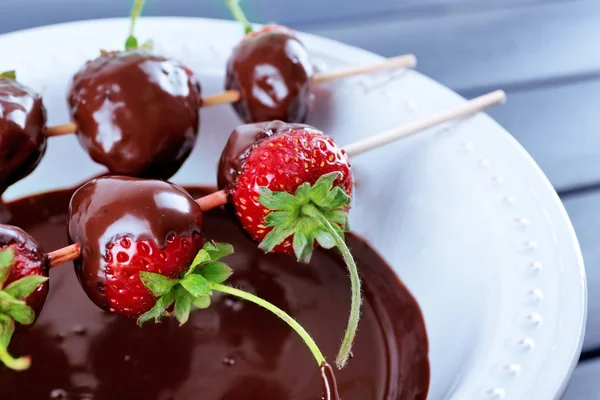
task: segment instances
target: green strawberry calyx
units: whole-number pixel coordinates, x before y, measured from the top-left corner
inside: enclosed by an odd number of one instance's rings
[[[39,275],[30,275],[6,285],[7,280],[14,262],[14,250],[8,247],[0,252],[0,361],[5,364],[8,368],[15,370],[25,370],[29,368],[31,362],[30,357],[26,356],[18,358],[11,356],[8,350],[9,345],[15,330],[15,321],[23,325],[29,325],[33,323],[36,317],[35,312],[31,307],[26,304],[26,299],[30,295],[49,279]]]
[[[245,34],[249,34],[253,32],[253,29],[245,14],[239,4],[239,0],[226,0],[226,3],[232,14],[235,19],[243,25]]]
[[[0,79],[5,79],[16,80],[16,72],[15,70],[12,70],[8,71],[0,72]]]
[[[258,201],[266,208],[271,211],[265,218],[265,226],[274,228],[264,238],[259,247],[267,253],[291,236],[294,253],[300,262],[310,262],[315,242],[327,249],[337,247],[343,257],[348,269],[351,282],[351,308],[347,328],[335,362],[339,369],[343,368],[351,356],[352,345],[357,331],[360,318],[360,309],[362,304],[361,283],[356,264],[353,257],[344,240],[344,231],[348,231],[348,219],[347,210],[352,198],[338,186],[333,186],[334,181],[343,175],[339,172],[331,172],[320,177],[312,186],[306,182],[299,186],[293,195],[286,192],[275,192],[265,187],[260,187]]]
[[[168,309],[174,304],[173,315],[183,326],[188,320],[192,309],[204,309],[210,306],[212,293],[219,292],[249,301],[271,312],[288,324],[305,342],[320,367],[325,361],[323,354],[306,330],[287,313],[267,301],[249,293],[223,284],[232,274],[232,269],[226,264],[218,260],[233,253],[233,248],[230,244],[207,242],[197,254],[187,271],[176,279],[171,279],[160,274],[140,270],[140,279],[146,287],[157,299],[156,305],[150,310],[138,318],[138,325],[142,326],[146,322],[152,320],[159,322],[162,317],[170,316]]]

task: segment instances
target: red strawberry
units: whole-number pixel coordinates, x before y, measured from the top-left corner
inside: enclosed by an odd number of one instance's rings
[[[70,206],[69,229],[70,239],[81,245],[81,258],[75,261],[76,271],[81,284],[92,301],[103,309],[129,317],[137,317],[153,308],[160,296],[153,294],[141,280],[141,271],[158,274],[168,279],[178,278],[188,270],[204,241],[202,233],[202,212],[199,206],[182,188],[164,181],[109,176],[92,180],[81,187],[72,197]]]
[[[341,369],[349,358],[360,315],[361,297],[361,286],[356,265],[343,239],[343,229],[347,229],[347,214],[352,192],[352,175],[348,158],[344,150],[337,146],[333,140],[314,128],[307,125],[283,123],[279,120],[268,123],[242,125],[232,133],[220,159],[218,174],[219,187],[226,189],[230,196],[231,203],[242,226],[254,239],[260,242],[259,247],[267,252],[294,253],[300,261],[309,262],[316,241],[324,248],[337,247],[343,256],[349,271],[352,287],[351,309],[348,326],[336,362]]]
[[[278,119],[290,122],[305,122],[312,102],[312,78],[314,70],[308,51],[290,29],[277,25],[269,25],[257,31],[253,31],[238,5],[236,0],[229,0],[228,3],[235,17],[243,23],[247,34],[233,52],[228,62],[225,90],[238,90],[241,99],[232,106],[244,122],[258,122]]]
[[[157,244],[150,240],[143,240],[135,242],[129,237],[118,238],[109,244],[105,255],[106,265],[105,269],[106,277],[105,295],[109,300],[109,310],[128,317],[137,317],[151,309],[156,303],[156,298],[141,281],[139,272],[144,271],[160,274],[171,279],[177,278],[187,270],[203,243],[201,235],[194,233],[191,237],[171,236],[167,239],[165,248],[160,249]]]
[[[332,139],[316,129],[307,125],[295,124],[288,124],[278,121],[274,122],[242,125],[233,132],[222,155],[219,167],[219,188],[226,188],[231,197],[231,201],[240,222],[246,231],[258,242],[262,242],[268,234],[274,230],[267,220],[272,211],[259,202],[260,188],[267,188],[272,191],[288,193],[290,202],[296,198],[292,196],[301,185],[313,185],[326,174],[338,173],[332,185],[338,187],[348,196],[352,195],[352,175],[348,158],[343,150]],[[293,241],[294,237],[292,231],[269,251],[292,254],[294,250]],[[349,198],[342,204],[334,203],[326,205],[325,198],[318,200],[322,203],[317,207],[325,207],[324,211],[344,211]],[[344,226],[346,220],[337,213],[332,223]],[[298,257],[302,254],[310,256],[309,250],[303,247],[295,250]],[[306,247],[312,248],[313,241],[319,237],[315,231]],[[325,197],[332,188],[321,194]]]
[[[29,235],[17,227],[6,225],[0,225],[0,361],[10,368],[20,370],[28,368],[30,363],[29,357],[14,359],[8,352],[8,346],[16,327],[18,333],[33,324],[39,315],[45,302],[48,291],[48,259],[37,242]]]

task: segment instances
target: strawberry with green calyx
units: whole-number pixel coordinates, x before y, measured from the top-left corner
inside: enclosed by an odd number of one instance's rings
[[[233,131],[221,157],[218,170],[219,189],[225,189],[230,198],[230,203],[242,226],[251,237],[260,243],[259,247],[267,252],[295,254],[299,261],[308,262],[316,243],[326,248],[337,247],[344,258],[350,274],[352,291],[351,310],[347,329],[336,362],[341,369],[348,360],[360,316],[361,296],[361,285],[356,265],[344,241],[343,231],[347,229],[347,215],[352,193],[352,175],[347,155],[334,141],[313,127],[301,124],[289,124],[278,121],[243,125]]]
[[[0,288],[0,361],[9,368],[15,370],[24,370],[30,367],[31,359],[27,356],[16,358],[9,353],[8,348],[15,332],[19,332],[33,324],[37,318],[45,302],[48,291],[48,273],[47,258],[35,240],[18,228],[6,225],[0,225]]]
[[[150,320],[159,321],[161,317],[168,316],[170,307],[174,305],[172,315],[182,324],[187,322],[191,311],[196,308],[204,309],[210,306],[210,296],[215,292],[220,292],[249,301],[270,311],[287,323],[305,342],[320,367],[325,364],[325,358],[314,341],[302,326],[282,310],[267,301],[252,294],[223,284],[232,274],[231,268],[226,264],[217,260],[233,253],[233,247],[228,244],[207,242],[198,253],[187,271],[179,279],[170,279],[160,274],[143,271],[140,272],[140,278],[144,284],[158,299],[155,307],[138,318],[139,326]]]

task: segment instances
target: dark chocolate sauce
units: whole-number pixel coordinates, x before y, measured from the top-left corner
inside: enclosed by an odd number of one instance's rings
[[[200,86],[190,71],[178,62],[140,50],[112,53],[88,62],[74,77],[68,97],[72,119],[78,124],[78,140],[95,161],[106,166],[114,174],[167,179],[179,169],[190,153],[196,140],[199,124],[199,109],[201,105]]]
[[[135,400],[192,399],[217,400],[317,400],[323,389],[321,371],[301,339],[282,321],[255,305],[227,296],[216,295],[210,308],[193,312],[188,323],[181,327],[172,319],[138,328],[135,321],[103,312],[90,302],[81,289],[71,268],[66,265],[51,270],[52,290],[40,319],[12,350],[14,354],[30,354],[34,360],[31,369],[25,372],[0,371],[0,399],[8,400],[53,399]],[[344,400],[426,399],[429,382],[428,346],[422,315],[414,299],[383,260],[363,241],[349,233],[348,240],[361,270],[366,294],[361,325],[355,344],[353,358],[345,369],[336,372],[339,397]],[[343,261],[335,251],[316,249],[310,265],[297,263],[292,256],[264,255],[221,208],[205,214],[205,234],[213,240],[232,243],[237,253],[225,259],[235,272],[230,283],[235,286],[253,292],[289,312],[309,331],[328,359],[334,359],[347,321],[349,289]],[[67,217],[66,209],[71,192],[48,193],[7,204],[13,216],[11,223],[23,227],[42,243],[46,249],[55,249],[68,244],[64,229]],[[196,198],[208,192],[196,189],[191,192]]]
[[[3,286],[8,286],[13,282],[27,276],[34,275],[48,276],[48,258],[37,241],[27,233],[20,228],[15,226],[0,224],[0,249],[4,249],[9,246],[13,249],[15,257],[8,276]],[[34,292],[27,297],[25,301],[34,311],[37,318],[46,300],[49,286],[48,281],[38,287]],[[21,333],[19,328],[16,333]]]
[[[227,90],[238,90],[241,94],[241,100],[233,105],[240,118],[246,122],[260,122],[280,119],[289,122],[304,122],[307,118],[312,99],[311,85],[313,73],[313,68],[308,51],[290,30],[280,27],[274,27],[247,37],[235,48],[227,66],[227,73],[225,86]]]
[[[274,135],[294,129],[304,129],[319,132],[317,129],[305,124],[291,124],[276,120],[275,121],[246,124],[238,126],[231,134],[221,156],[217,173],[217,180],[219,189],[226,189],[230,190],[236,184],[236,179],[243,169],[247,158],[251,150],[259,145],[263,140]]]
[[[201,208],[185,190],[169,182],[126,177],[112,176],[93,179],[85,184],[75,192],[69,205],[69,215],[68,228],[70,239],[73,243],[79,243],[81,247],[81,258],[75,261],[75,268],[83,287],[96,304],[105,310],[109,310],[110,306],[103,290],[98,289],[107,287],[107,277],[105,256],[108,244],[127,235],[135,242],[139,240],[151,240],[161,248],[165,247],[169,235],[174,234],[185,236],[202,233],[203,214]]]
[[[31,173],[39,163],[45,152],[47,142],[44,132],[46,125],[46,111],[39,94],[11,79],[0,78],[0,195],[11,185]]]

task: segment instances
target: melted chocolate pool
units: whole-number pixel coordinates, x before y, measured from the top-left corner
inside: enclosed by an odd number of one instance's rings
[[[0,369],[0,400],[64,399],[125,400],[317,400],[322,390],[320,371],[310,353],[298,337],[280,320],[254,305],[225,296],[215,296],[209,309],[194,312],[186,325],[180,328],[175,320],[138,328],[134,321],[103,312],[88,299],[76,279],[72,265],[64,265],[51,271],[51,290],[39,320],[13,349],[14,354],[30,354],[34,359],[30,370],[19,373]],[[364,241],[350,234],[347,240],[360,266],[365,288],[365,301],[362,320],[354,349],[354,358],[344,370],[335,373],[342,400],[425,399],[429,383],[428,345],[422,315],[414,299],[385,263]],[[349,310],[349,286],[343,262],[334,251],[316,250],[310,266],[298,264],[289,256],[263,254],[240,230],[224,210],[213,210],[205,216],[206,237],[219,241],[232,243],[237,252],[227,260],[235,272],[230,283],[266,298],[298,319],[313,336],[329,360],[334,360]],[[7,204],[13,218],[8,223],[19,226],[36,238],[47,251],[67,245],[66,222],[70,191],[48,193]],[[206,190],[192,189],[194,197],[200,197]]]

